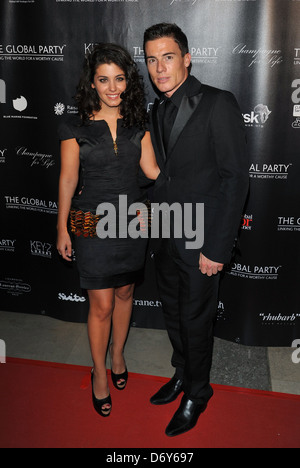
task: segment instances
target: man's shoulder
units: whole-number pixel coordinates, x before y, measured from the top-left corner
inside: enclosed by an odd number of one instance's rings
[[[210,85],[202,84],[201,92],[203,93],[203,98],[205,95],[206,101],[213,103],[217,103],[222,106],[225,105],[225,106],[230,105],[230,106],[234,105],[235,106],[237,102],[235,95],[230,91],[211,86]]]
[[[209,94],[213,96],[217,96],[221,94],[231,94],[230,92],[226,90],[202,83],[201,90],[204,93]]]
[[[202,93],[202,94],[207,96],[216,97],[221,94],[225,94],[229,93],[230,94],[228,91],[203,83],[194,76],[190,74],[189,80],[189,84],[187,92],[187,96],[191,96]]]

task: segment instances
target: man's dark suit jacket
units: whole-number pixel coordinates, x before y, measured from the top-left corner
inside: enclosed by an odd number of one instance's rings
[[[221,263],[229,263],[241,221],[241,217],[248,189],[249,179],[245,129],[241,112],[233,94],[202,84],[194,77],[190,75],[189,83],[177,114],[168,145],[168,154],[166,154],[162,140],[162,133],[158,115],[159,100],[155,101],[151,116],[150,130],[157,161],[161,171],[154,188],[154,202],[159,203],[166,202],[170,204],[178,202],[182,207],[184,203],[204,203],[204,243],[202,248],[190,250],[185,248],[186,238],[175,238],[176,247],[182,259],[190,265],[198,265],[200,250],[208,259]]]

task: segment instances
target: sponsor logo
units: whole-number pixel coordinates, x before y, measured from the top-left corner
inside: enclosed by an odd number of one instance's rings
[[[77,114],[78,112],[78,108],[75,106],[67,105],[63,104],[65,103],[59,102],[54,105],[54,111],[55,115],[60,116],[62,116],[65,112],[68,114]]]
[[[235,276],[246,279],[261,280],[277,280],[279,275],[280,269],[283,266],[271,266],[249,265],[237,263],[233,263],[229,266],[229,270],[226,273],[232,276]]]
[[[293,115],[296,119],[292,122],[292,127],[296,129],[300,129],[300,79],[295,79],[292,83],[291,87],[296,89],[292,92],[292,94],[291,99],[294,105],[293,108]]]
[[[262,324],[265,325],[295,325],[298,318],[299,319],[300,318],[300,314],[296,313],[297,314],[293,313],[290,315],[283,314],[279,312],[278,314],[268,313],[260,313],[259,316],[262,320]]]
[[[0,149],[0,163],[5,163],[6,159],[5,160],[5,155],[7,151],[7,148],[3,149]]]
[[[294,340],[291,346],[293,348],[297,348],[292,354],[292,362],[295,364],[299,364],[300,362],[300,339],[295,339],[297,340]]]
[[[68,295],[64,294],[66,293],[58,293],[58,299],[63,301],[67,301],[81,303],[86,302],[86,298],[84,296],[80,296],[75,293],[71,293]]]
[[[35,211],[50,214],[57,214],[58,207],[57,206],[57,202],[44,200],[36,198],[14,196],[4,195],[5,204],[7,209],[19,209],[31,211]]]
[[[18,114],[12,115],[3,115],[4,120],[5,119],[30,119],[37,120],[37,116],[29,115],[24,115],[23,113],[28,107],[28,103],[29,105],[27,98],[22,95],[21,95],[12,100],[11,103],[13,109],[18,112]],[[10,103],[6,103],[6,98],[4,102],[4,104],[8,105]]]
[[[218,62],[218,52],[220,48],[210,47],[196,47],[192,46],[190,50],[190,51],[192,58],[192,63],[196,64],[197,63],[214,63],[214,64]]]
[[[133,57],[135,62],[140,63],[144,63],[145,61],[144,49],[139,46],[133,46]]]
[[[200,46],[192,45],[190,48],[192,63],[218,63],[219,52],[220,48],[219,47],[205,46]],[[133,46],[133,57],[136,63],[145,63],[145,56],[143,48],[139,46]],[[92,44],[86,44],[85,46],[86,52],[90,51]]]
[[[5,290],[9,294],[14,295],[12,296],[17,296],[31,292],[31,287],[29,284],[22,282],[24,281],[20,279],[10,278],[5,278],[4,280],[0,280],[0,289]]]
[[[40,153],[36,151],[29,151],[27,147],[21,146],[16,148],[16,154],[21,157],[26,158],[30,161],[30,166],[38,166],[43,167],[47,169],[48,169],[56,164],[55,163],[53,155],[42,153]]]
[[[300,231],[300,217],[289,217],[279,216],[278,219],[277,230],[280,231],[289,231],[291,232],[296,231]]]
[[[7,61],[49,61],[64,62],[64,52],[67,44],[59,45],[43,45],[21,44],[5,44],[7,45],[0,44],[0,60]]]
[[[242,216],[241,229],[251,231],[252,229],[253,215],[245,214],[244,214],[243,218]]]
[[[249,61],[248,68],[259,64],[262,65],[266,65],[272,68],[279,65],[283,63],[282,51],[279,49],[265,49],[261,48],[255,49],[249,48],[245,43],[240,43],[234,47],[233,52],[232,50],[233,55],[240,55],[246,57]]]
[[[15,252],[15,247],[16,249],[15,243],[16,245],[16,239],[0,239],[0,251],[11,252]]]
[[[54,107],[54,111],[56,115],[63,115],[65,110],[65,105],[62,103],[57,103]]]
[[[133,299],[133,305],[136,306],[153,307],[162,307],[162,305],[161,301],[157,300],[136,299],[135,299]]]
[[[278,164],[269,164],[253,163],[250,167],[249,174],[250,178],[263,179],[276,179],[287,180],[289,172],[289,170],[293,163],[287,164],[282,163]]]
[[[12,101],[14,109],[20,112],[23,112],[27,107],[28,103],[25,97],[23,96],[20,97]]]
[[[247,113],[243,114],[244,121],[246,126],[249,127],[258,127],[262,128],[269,118],[270,115],[272,111],[269,110],[267,105],[261,104],[259,104],[254,107],[254,110],[249,113]]]
[[[52,244],[45,242],[34,240],[30,240],[30,250],[32,255],[37,256],[38,256],[50,259],[52,258]]]
[[[296,117],[296,120],[293,121],[292,126],[294,128],[300,129],[300,105],[298,104],[299,105],[294,105],[293,113],[293,117]]]

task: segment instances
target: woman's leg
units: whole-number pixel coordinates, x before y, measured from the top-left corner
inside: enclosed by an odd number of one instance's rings
[[[88,333],[92,357],[94,365],[93,374],[93,390],[97,399],[104,399],[109,395],[109,391],[107,379],[106,364],[106,354],[110,335],[112,315],[114,307],[114,289],[105,289],[101,290],[88,290],[90,305],[88,320]],[[107,408],[111,407],[107,404]]]
[[[115,297],[113,314],[112,319],[113,324],[112,335],[111,357],[112,361],[112,369],[115,374],[121,374],[126,371],[126,366],[123,355],[124,348],[129,329],[132,311],[134,284],[124,286],[115,289]]]

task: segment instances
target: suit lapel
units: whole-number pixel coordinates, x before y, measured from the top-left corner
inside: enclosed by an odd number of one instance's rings
[[[203,94],[203,92],[191,97],[185,96],[183,98],[174,123],[170,137],[168,149],[168,154],[171,155],[173,149],[181,133],[189,120],[192,116],[199,104],[202,98]]]
[[[169,158],[181,133],[198,106],[202,98],[203,94],[201,91],[202,85],[197,79],[191,76],[190,84],[189,95],[183,97],[182,101],[175,120],[170,137],[168,152]],[[152,122],[155,140],[158,151],[158,154],[162,159],[165,164],[167,159],[162,137],[162,132],[159,120],[158,110],[160,101],[156,98],[152,111]]]
[[[163,161],[166,162],[166,155],[163,142],[161,128],[159,120],[158,110],[159,106],[159,101],[160,100],[156,99],[152,110],[152,121],[154,133],[155,140],[158,150],[158,154],[162,156]]]

